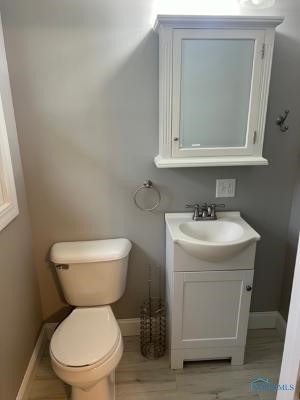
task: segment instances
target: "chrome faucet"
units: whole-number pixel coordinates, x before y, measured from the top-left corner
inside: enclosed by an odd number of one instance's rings
[[[200,205],[198,204],[186,205],[186,208],[193,208],[193,215],[192,219],[195,221],[202,221],[215,220],[217,219],[216,210],[217,207],[225,207],[225,204],[208,204],[206,203],[200,207]]]

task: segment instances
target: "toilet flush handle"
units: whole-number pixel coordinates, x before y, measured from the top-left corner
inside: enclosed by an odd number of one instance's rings
[[[65,264],[57,264],[56,267],[58,269],[69,269],[69,265]]]

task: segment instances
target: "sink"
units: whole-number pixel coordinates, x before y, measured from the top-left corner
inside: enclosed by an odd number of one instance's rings
[[[197,221],[185,222],[179,225],[179,229],[180,229],[182,233],[195,239],[208,242],[225,243],[238,240],[241,238],[244,232],[243,228],[237,223],[224,220],[217,220],[213,221]]]
[[[260,236],[241,216],[239,212],[221,212],[217,214],[218,219],[210,221],[192,221],[192,213],[175,213],[166,214],[166,222],[171,234],[172,239],[189,254],[200,259],[213,262],[225,260],[233,257],[238,254],[254,242],[260,240]]]

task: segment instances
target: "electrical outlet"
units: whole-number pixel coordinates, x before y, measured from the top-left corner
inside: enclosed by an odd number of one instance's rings
[[[216,182],[216,197],[219,198],[231,197],[235,197],[236,179],[217,179]]]

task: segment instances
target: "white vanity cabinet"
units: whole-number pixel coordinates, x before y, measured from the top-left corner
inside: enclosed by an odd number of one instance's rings
[[[185,214],[166,214],[166,293],[169,321],[168,325],[169,333],[170,362],[172,369],[182,369],[184,361],[226,358],[230,358],[233,365],[243,365],[246,340],[253,280],[256,245],[259,235],[251,242],[235,255],[222,261],[206,261],[189,254],[180,246],[176,230],[176,216]],[[195,222],[200,224],[204,222]]]
[[[276,17],[213,16],[158,16],[155,27],[159,35],[159,153],[155,160],[156,166],[161,168],[232,165],[265,165],[269,162],[262,156],[265,124],[274,40],[275,28],[284,19]]]
[[[171,363],[172,368],[182,368],[184,359],[189,360],[221,358],[231,358],[233,365],[243,364],[245,342],[248,323],[250,301],[253,276],[253,270],[237,270],[234,271],[178,272],[174,274],[174,307],[172,340]]]

